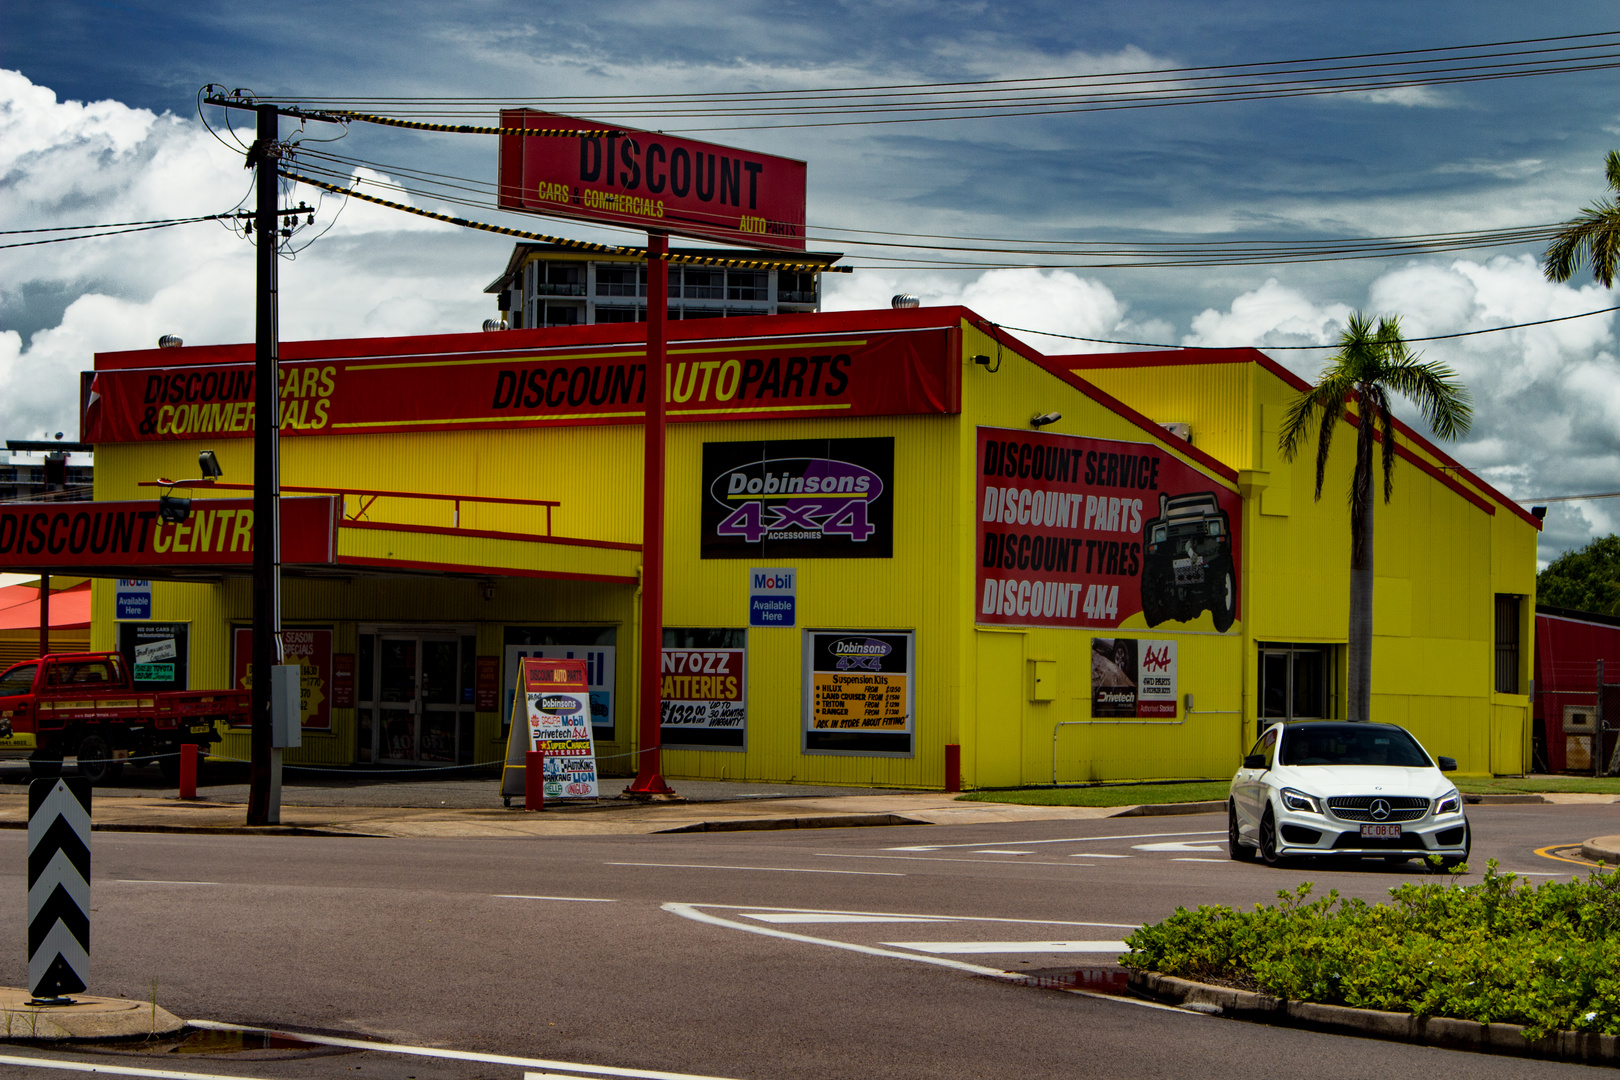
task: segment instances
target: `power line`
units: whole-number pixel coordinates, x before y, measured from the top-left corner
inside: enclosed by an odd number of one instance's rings
[[[106,236],[112,236],[147,231],[180,225],[220,219],[230,215],[215,214],[190,218],[169,220],[137,227],[109,229],[105,231],[84,233],[75,235],[5,244],[0,244],[0,249],[6,249],[57,243]],[[20,232],[49,231],[51,230],[17,230]]]
[[[551,110],[603,108],[620,117],[671,119],[815,119],[799,123],[739,125],[688,130],[840,126],[1037,115],[1340,94],[1596,71],[1620,66],[1620,33],[1602,32],[1580,35],[1309,59],[1046,77],[687,94],[576,96],[521,103]],[[338,103],[421,117],[466,115],[519,104],[508,99],[436,97],[322,98],[293,98],[305,103]]]
[[[1407,343],[1415,343],[1460,338],[1567,321],[1620,311],[1620,305],[1572,315],[1456,333],[1406,338]],[[1205,350],[1231,348],[1229,346],[1193,346],[1094,338],[1020,327],[997,323],[991,323],[1002,330],[1101,344],[1122,345],[1171,350]],[[1263,351],[1293,351],[1337,349],[1337,344],[1290,346],[1255,346]],[[1571,498],[1585,498],[1589,496],[1573,496]]]

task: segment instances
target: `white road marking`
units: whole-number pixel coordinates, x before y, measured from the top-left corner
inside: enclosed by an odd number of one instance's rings
[[[1209,853],[1219,850],[1219,842],[1203,841],[1189,843],[1173,841],[1149,844],[1133,845],[1133,850],[1153,852],[1186,852]]]
[[[234,1074],[230,1075],[140,1068],[99,1062],[93,1064],[23,1056],[0,1055],[0,1065],[8,1065],[107,1075],[143,1077],[152,1080],[254,1080],[245,1074]]]
[[[889,872],[860,872],[860,871],[762,867],[700,864],[667,864],[636,862],[605,862],[604,865],[617,866],[676,868],[719,869],[770,872],[788,872],[869,876],[907,876],[903,873]]]
[[[976,922],[1003,924],[1096,927],[1118,929],[1139,929],[1141,924],[1124,924],[1045,919],[1022,919],[1005,917],[948,915],[916,913],[854,911],[838,909],[811,909],[751,904],[723,904],[700,902],[682,905],[695,908],[734,910],[742,912],[788,912],[802,914],[839,914],[861,916],[876,916],[918,919],[929,921]]]
[[[997,859],[981,859],[941,856],[935,857],[924,855],[894,855],[827,853],[813,853],[818,857],[830,857],[854,859],[877,859],[907,861],[929,861],[953,863],[986,863],[1006,866],[1005,860]],[[1036,861],[1025,865],[1071,866],[1075,864],[1068,864],[1052,862]]]
[[[1003,855],[1020,856],[1034,854],[1033,852],[1016,850],[982,849],[974,852],[974,854]]]
[[[937,919],[917,916],[855,915],[837,913],[745,912],[744,917],[774,924],[818,924],[895,923],[930,923],[955,921],[948,918]]]
[[[1168,832],[1089,837],[1078,837],[1054,839],[1020,840],[1014,842],[1023,846],[1111,840],[1127,840],[1168,837],[1215,835],[1225,836],[1225,830],[1201,830],[1203,831]],[[909,846],[885,848],[890,851],[930,851],[954,848],[981,847],[982,841],[978,843]]]
[[[629,1078],[633,1080],[726,1080],[719,1077],[691,1074],[602,1066],[392,1043],[320,1035],[194,1019],[187,1022],[193,1027],[206,1030],[242,1032],[284,1037],[310,1043],[367,1051],[447,1060],[466,1061],[526,1068],[565,1070],[570,1073]],[[155,1077],[174,1077],[180,1080],[189,1080],[203,1074],[163,1073],[146,1073]],[[239,1076],[217,1078],[217,1080],[245,1080]],[[576,1075],[568,1080],[579,1080]]]
[[[1130,950],[1123,941],[1046,941],[924,942],[884,942],[885,945],[935,954],[1080,953],[1122,953]]]
[[[1123,854],[1107,854],[1086,852],[1073,854],[1068,857],[1081,858],[1127,859],[1135,856]]]
[[[108,879],[108,883],[131,884],[178,885],[197,885],[216,886],[221,883],[206,881],[163,880],[149,879]]]
[[[733,910],[750,907],[746,905],[701,905],[670,902],[662,905],[663,909],[684,918],[707,924],[785,940],[818,945],[874,956],[902,959],[1000,979],[1008,979],[1024,982],[1026,975],[937,956],[892,950],[822,938],[738,922],[699,910],[699,906]],[[1189,1012],[1193,1011],[1138,999],[1101,994],[1076,988],[1065,988],[1064,992],[1095,999],[1166,1011]],[[978,917],[960,917],[960,921],[980,921],[1004,923],[1036,923],[1042,925],[1121,925],[1117,924],[1084,924]]]
[[[502,898],[574,902],[589,902],[598,903],[619,902],[615,899],[592,898],[514,894],[493,894],[493,898]]]
[[[1190,857],[1178,857],[1170,861],[1189,862],[1216,863],[1223,863],[1231,861],[1230,859]]]

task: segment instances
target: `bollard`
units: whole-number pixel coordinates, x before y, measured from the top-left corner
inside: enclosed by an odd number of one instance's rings
[[[87,989],[90,921],[91,823],[91,784],[82,777],[68,779],[36,779],[30,782],[28,794],[27,902],[28,984],[32,997],[28,1004],[35,1007],[74,1004],[66,995]]]
[[[544,809],[544,764],[545,754],[540,751],[526,751],[525,756],[525,810],[540,811]]]
[[[180,752],[179,787],[178,798],[183,799],[196,799],[198,752],[197,744],[187,743],[181,745]]]

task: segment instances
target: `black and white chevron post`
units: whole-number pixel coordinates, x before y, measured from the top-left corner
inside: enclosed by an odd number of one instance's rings
[[[91,860],[91,784],[83,778],[43,779],[32,780],[29,790],[28,854],[28,984],[35,1003],[57,1001],[86,989],[89,970],[89,924]]]

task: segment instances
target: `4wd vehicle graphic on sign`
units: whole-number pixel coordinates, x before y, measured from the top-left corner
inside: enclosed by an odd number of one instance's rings
[[[1219,506],[1215,492],[1178,495],[1159,494],[1159,515],[1144,523],[1141,590],[1142,610],[1148,627],[1170,620],[1187,622],[1208,609],[1217,632],[1225,632],[1232,625],[1237,605],[1237,582],[1229,514]]]

